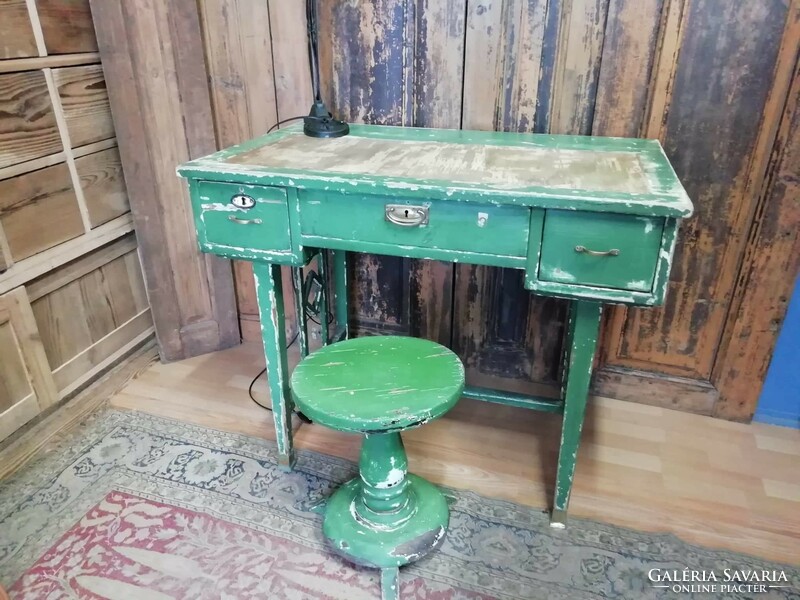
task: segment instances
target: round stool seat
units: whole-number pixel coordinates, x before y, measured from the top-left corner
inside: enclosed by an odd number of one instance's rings
[[[418,338],[391,336],[372,336],[343,341],[324,347],[305,358],[294,371],[291,378],[292,395],[299,409],[312,420],[335,430],[363,433],[380,433],[410,429],[445,414],[459,399],[465,383],[463,364],[454,353],[442,345]]]

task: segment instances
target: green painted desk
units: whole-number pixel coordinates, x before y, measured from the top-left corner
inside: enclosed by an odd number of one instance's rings
[[[331,250],[335,313],[340,328],[333,336],[323,326],[323,343],[348,336],[346,251],[470,263],[525,270],[525,287],[534,293],[572,299],[565,350],[561,400],[466,387],[464,397],[564,413],[552,521],[554,527],[565,524],[603,302],[650,306],[663,303],[680,219],[691,215],[693,207],[657,141],[648,140],[459,131],[355,125],[347,137],[328,140],[305,138],[299,124],[182,165],[177,171],[189,181],[199,245],[202,251],[253,262],[277,437],[282,464],[289,469],[294,462],[283,301],[279,265],[293,266],[302,353],[308,351],[301,267],[323,250]],[[319,260],[320,275],[327,278],[326,260]],[[323,322],[327,322],[328,299],[323,296]]]

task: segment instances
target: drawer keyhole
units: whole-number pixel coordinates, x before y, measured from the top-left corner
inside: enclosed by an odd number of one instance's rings
[[[385,216],[386,220],[396,225],[404,227],[416,227],[428,224],[428,207],[424,206],[387,204],[385,207]]]

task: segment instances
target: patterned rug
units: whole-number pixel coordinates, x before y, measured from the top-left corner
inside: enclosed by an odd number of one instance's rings
[[[321,517],[313,511],[314,503],[356,473],[353,463],[301,450],[297,470],[289,474],[277,470],[275,445],[262,440],[198,427],[142,414],[107,410],[94,415],[75,430],[55,451],[49,452],[0,485],[0,582],[15,599],[209,600],[268,599],[378,599],[379,583],[376,572],[351,566],[326,550],[321,534]],[[514,599],[577,600],[607,598],[741,598],[800,599],[800,570],[744,556],[687,545],[673,536],[646,534],[574,518],[567,530],[552,530],[543,512],[461,491],[445,490],[452,503],[450,531],[440,551],[401,571],[402,598],[419,600]],[[725,572],[769,572],[780,587],[765,586],[764,594],[741,587],[728,592],[705,593],[702,588],[674,592],[674,578],[663,573],[681,574],[686,569],[715,574],[720,582]],[[663,581],[650,581],[647,573],[654,569]]]

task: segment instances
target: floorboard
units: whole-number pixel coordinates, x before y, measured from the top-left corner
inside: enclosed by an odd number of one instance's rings
[[[710,547],[721,547],[787,563],[800,563],[800,431],[760,424],[745,425],[664,409],[596,397],[590,402],[578,464],[570,512],[573,517],[583,517],[647,531],[672,533],[687,541]],[[466,400],[462,400],[446,417],[404,434],[411,470],[438,483],[520,503],[544,510],[549,506],[560,431],[560,416]],[[109,400],[113,407],[143,411],[206,426],[270,439],[274,438],[270,413],[255,405],[246,394],[249,382],[264,365],[260,345],[246,344],[236,348],[171,364],[153,363]],[[296,419],[296,446],[356,460],[360,438],[312,425],[302,425]],[[256,388],[256,398],[269,405],[268,389],[262,378]]]

